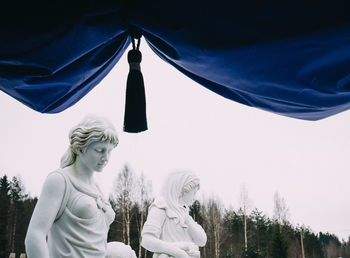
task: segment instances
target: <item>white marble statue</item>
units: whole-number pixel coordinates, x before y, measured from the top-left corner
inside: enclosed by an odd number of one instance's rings
[[[135,254],[130,247],[120,243],[107,243],[107,236],[110,224],[113,222],[115,215],[108,201],[105,200],[93,176],[95,172],[101,172],[108,162],[111,151],[118,145],[118,139],[114,126],[104,118],[93,116],[88,116],[80,123],[71,129],[69,136],[70,145],[61,160],[61,164],[59,169],[49,174],[43,186],[39,199],[32,216],[28,229],[25,241],[26,251],[29,258],[61,258],[65,257],[78,258],[136,258]]]
[[[195,222],[189,214],[189,206],[194,202],[196,193],[199,189],[199,178],[189,172],[176,172],[170,174],[167,178],[162,188],[160,196],[156,198],[152,205],[150,206],[148,215],[142,231],[142,246],[146,249],[154,253],[153,258],[169,258],[167,257],[181,258],[200,257],[199,247],[203,247],[206,243],[207,238],[206,234],[201,226]]]

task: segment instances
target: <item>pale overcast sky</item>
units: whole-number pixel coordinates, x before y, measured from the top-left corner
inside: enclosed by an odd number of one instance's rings
[[[33,196],[38,196],[44,180],[48,173],[58,168],[60,159],[68,146],[68,130],[87,114],[91,113],[100,114],[110,119],[115,125],[119,133],[120,144],[113,152],[109,164],[97,178],[107,196],[111,188],[112,182],[124,164],[128,163],[136,173],[142,172],[152,181],[154,192],[158,191],[165,175],[173,170],[188,169],[195,172],[201,179],[201,189],[199,195],[209,196],[213,194],[221,198],[227,207],[239,208],[239,196],[241,187],[244,183],[254,206],[272,218],[274,192],[278,191],[285,200],[290,212],[290,220],[294,225],[301,224],[309,226],[317,233],[318,231],[334,233],[340,237],[347,239],[350,234],[350,189],[349,185],[350,157],[350,111],[316,122],[302,121],[244,106],[219,96],[187,78],[155,55],[142,40],[141,46],[143,60],[141,64],[145,82],[149,131],[138,134],[129,134],[122,132],[124,112],[125,91],[128,66],[125,54],[107,77],[76,105],[58,114],[41,114],[30,109],[4,93],[0,91],[0,176],[6,173],[10,177],[20,174],[27,191]]]

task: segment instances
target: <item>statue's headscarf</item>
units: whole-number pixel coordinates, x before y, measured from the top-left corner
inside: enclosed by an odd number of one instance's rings
[[[188,215],[189,210],[190,209],[186,206],[181,205],[180,200],[182,194],[191,190],[195,188],[199,189],[200,181],[198,177],[194,173],[186,171],[181,171],[175,172],[169,174],[165,181],[161,190],[161,196],[165,202],[166,206],[166,213],[168,217],[177,219],[180,224],[186,227],[184,223],[186,217],[184,216]]]

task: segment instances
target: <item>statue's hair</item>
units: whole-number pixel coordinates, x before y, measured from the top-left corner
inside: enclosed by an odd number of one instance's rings
[[[188,213],[188,207],[185,208],[181,205],[180,200],[184,193],[191,191],[193,189],[200,189],[200,181],[198,177],[194,173],[186,171],[180,171],[174,172],[169,174],[162,187],[161,194],[164,199],[166,203],[168,208],[175,214],[179,222],[182,224],[186,213]]]
[[[72,128],[69,133],[69,138],[70,144],[67,150],[61,159],[60,167],[63,168],[71,165],[75,162],[77,154],[80,152],[84,152],[89,145],[94,142],[108,142],[117,147],[118,139],[116,131],[113,125],[105,118],[89,115],[83,119],[80,123]]]
[[[181,194],[189,192],[193,189],[197,188],[198,191],[200,187],[200,182],[199,178],[193,178],[193,180],[189,182],[185,185],[184,186],[182,189],[182,190]]]

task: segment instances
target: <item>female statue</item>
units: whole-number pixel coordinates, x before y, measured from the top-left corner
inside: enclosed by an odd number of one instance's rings
[[[200,257],[199,246],[201,247],[205,245],[207,238],[203,228],[193,220],[189,213],[189,206],[194,202],[196,193],[199,189],[199,178],[193,174],[188,172],[176,172],[170,174],[162,187],[161,194],[153,203],[150,207],[148,216],[142,231],[142,246],[146,249],[154,253],[153,258],[166,258],[170,257],[179,258]]]
[[[43,186],[42,191],[34,211],[29,225],[25,242],[28,258],[58,258],[69,257],[76,258],[80,257],[91,258],[119,257],[117,252],[122,253],[121,257],[136,257],[130,247],[119,243],[117,251],[114,244],[107,245],[107,236],[110,224],[113,222],[115,215],[109,203],[104,198],[99,187],[95,182],[93,176],[95,172],[101,172],[108,162],[111,152],[118,144],[117,134],[114,127],[110,122],[103,118],[90,116],[85,118],[81,123],[71,129],[69,136],[70,144],[68,149],[61,159],[61,164],[59,169],[49,174]]]

